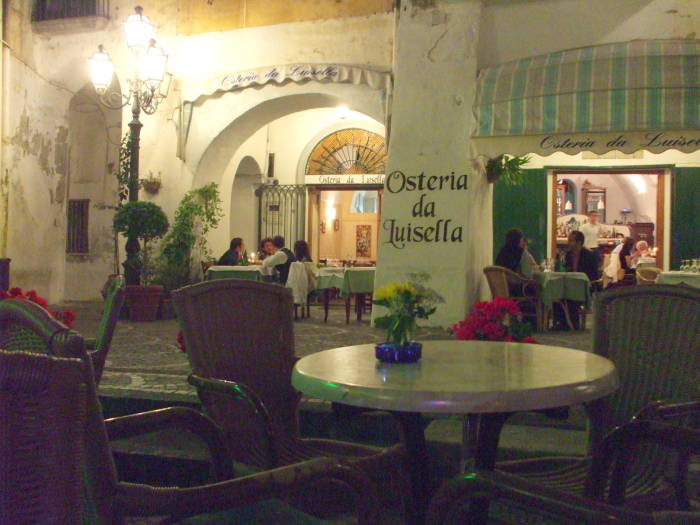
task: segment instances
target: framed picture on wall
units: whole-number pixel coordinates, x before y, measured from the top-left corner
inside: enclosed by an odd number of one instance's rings
[[[356,225],[356,258],[367,258],[371,257],[371,245],[372,225]]]

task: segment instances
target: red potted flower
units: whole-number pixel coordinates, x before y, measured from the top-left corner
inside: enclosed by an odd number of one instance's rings
[[[497,297],[492,301],[476,302],[471,311],[464,320],[454,324],[450,329],[455,336],[457,340],[479,340],[536,343],[535,339],[530,336],[532,329],[531,325],[520,320],[521,312],[516,302],[502,297]]]

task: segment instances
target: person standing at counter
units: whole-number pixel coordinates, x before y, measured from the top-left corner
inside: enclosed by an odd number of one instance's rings
[[[588,250],[592,252],[596,259],[598,267],[601,263],[600,251],[598,243],[598,239],[600,236],[601,225],[598,221],[599,216],[597,211],[590,211],[588,215],[588,222],[582,225],[578,230],[584,235],[584,242],[583,246]]]

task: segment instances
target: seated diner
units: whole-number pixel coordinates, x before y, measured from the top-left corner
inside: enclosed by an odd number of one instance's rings
[[[239,237],[231,239],[230,247],[220,258],[217,263],[217,265],[224,266],[236,266],[241,264],[245,247],[243,239]]]

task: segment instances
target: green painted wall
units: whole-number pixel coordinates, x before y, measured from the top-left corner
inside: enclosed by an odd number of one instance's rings
[[[681,259],[700,258],[700,168],[676,168],[673,173],[672,188],[671,233],[671,269],[678,269],[681,263]]]
[[[498,181],[494,184],[493,205],[493,235],[494,259],[503,244],[506,232],[512,228],[520,228],[530,241],[530,250],[538,264],[545,256],[547,241],[547,210],[549,205],[547,201],[547,181],[546,170],[541,169],[524,170],[524,183],[520,186],[509,186],[502,182]]]

